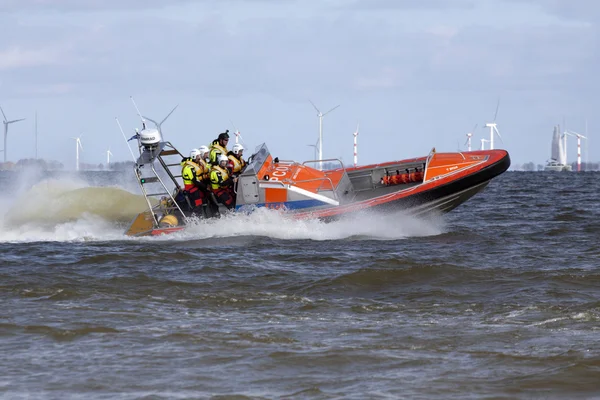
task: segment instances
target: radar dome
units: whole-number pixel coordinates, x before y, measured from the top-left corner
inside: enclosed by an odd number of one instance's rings
[[[145,129],[140,132],[140,141],[143,146],[148,147],[156,146],[158,144],[162,141],[161,133],[156,129]]]

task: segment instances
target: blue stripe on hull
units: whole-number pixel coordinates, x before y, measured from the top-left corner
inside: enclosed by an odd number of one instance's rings
[[[281,209],[285,208],[287,210],[299,210],[317,207],[322,206],[327,203],[318,200],[310,199],[308,200],[302,200],[285,202],[269,203],[262,203],[252,204],[246,205],[236,206],[236,211],[242,211],[256,207],[263,207],[271,209]]]

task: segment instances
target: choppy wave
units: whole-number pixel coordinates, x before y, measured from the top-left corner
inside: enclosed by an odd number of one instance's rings
[[[118,333],[119,331],[110,327],[96,326],[83,326],[67,329],[44,325],[31,325],[21,326],[13,324],[0,324],[0,336],[23,334],[32,335],[47,336],[55,340],[62,341],[74,340],[74,339],[88,335],[97,334],[103,334]]]
[[[496,398],[597,398],[600,355],[597,344],[600,320],[598,246],[600,210],[596,197],[600,174],[505,173],[467,203],[442,218],[416,219],[399,214],[363,215],[328,224],[317,221],[298,221],[270,210],[195,223],[185,232],[158,238],[126,238],[118,218],[88,212],[69,220],[42,222],[33,219],[19,226],[5,227],[0,234],[0,295],[5,304],[0,333],[7,356],[1,360],[0,392],[11,398],[210,398],[224,397],[255,398],[422,398],[433,399]],[[71,191],[115,183],[101,180],[72,185]],[[11,197],[0,197],[5,210],[17,207]]]

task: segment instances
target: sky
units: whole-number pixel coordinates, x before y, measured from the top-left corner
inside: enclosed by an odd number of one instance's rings
[[[531,161],[542,165],[549,159],[553,127],[556,123],[583,134],[588,120],[588,160],[600,161],[599,79],[600,53],[600,2],[567,0],[33,0],[0,0],[0,103],[8,119],[27,118],[8,127],[8,160],[35,157],[35,112],[38,116],[38,157],[62,161],[67,169],[75,169],[75,137],[82,136],[81,162],[105,164],[107,148],[113,153],[112,162],[132,159],[114,118],[118,118],[128,137],[141,124],[131,101],[132,95],[143,115],[160,121],[175,105],[180,105],[163,126],[164,137],[185,153],[213,140],[221,131],[239,129],[247,149],[265,142],[275,157],[300,161],[313,159],[319,132],[319,119],[310,99],[323,112],[341,105],[323,118],[323,158],[341,158],[345,164],[353,163],[353,133],[359,124],[358,147],[359,165],[424,156],[434,147],[439,151],[465,150],[466,133],[473,131],[472,148],[479,148],[481,138],[490,139],[484,123],[492,122],[498,104],[496,122],[503,141],[495,140],[496,148],[508,149],[514,166]],[[568,162],[576,161],[576,141],[569,139]]]

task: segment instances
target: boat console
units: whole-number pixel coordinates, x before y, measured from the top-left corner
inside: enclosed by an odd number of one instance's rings
[[[238,179],[236,209],[245,209],[251,206],[258,207],[294,209],[331,207],[346,203],[353,199],[353,187],[341,161],[337,160],[340,164],[341,168],[329,171],[323,171],[313,168],[309,164],[330,160],[309,161],[303,163],[287,160],[279,160],[277,157],[273,158],[266,145],[262,144],[257,148],[255,153],[249,158],[248,165]]]

